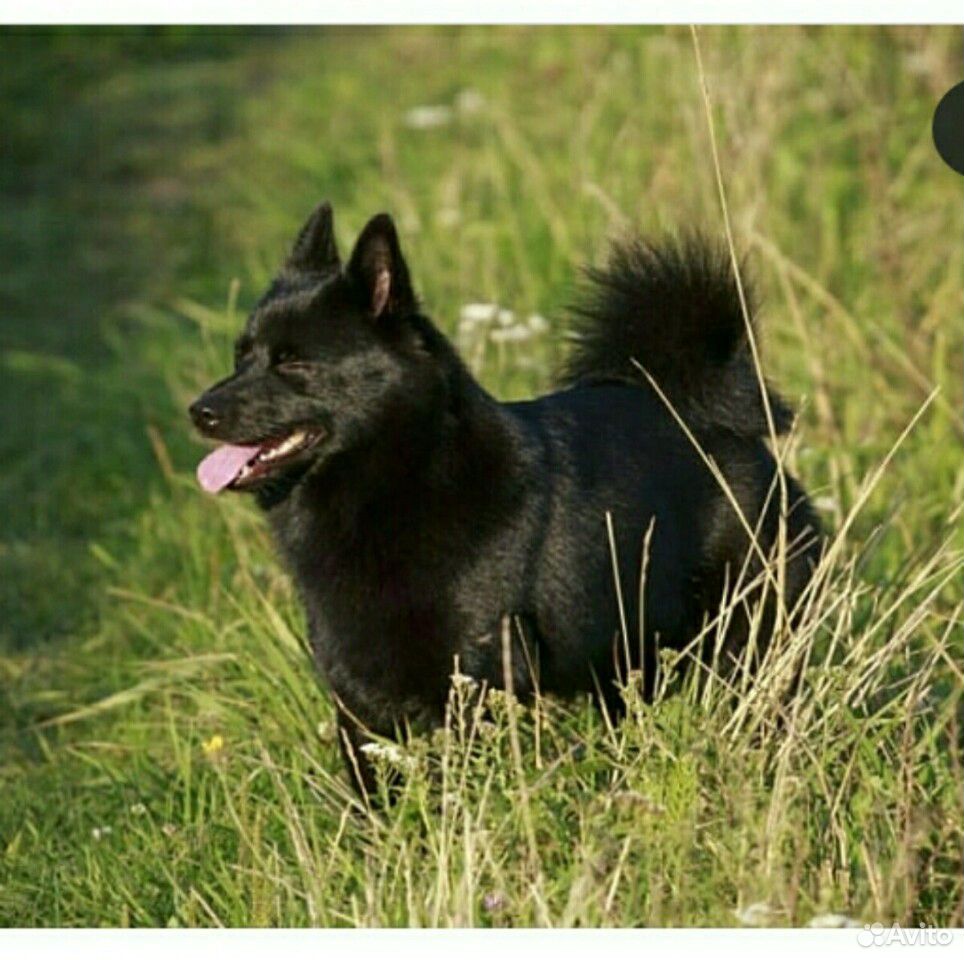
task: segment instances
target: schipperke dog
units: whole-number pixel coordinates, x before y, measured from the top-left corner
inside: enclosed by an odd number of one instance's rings
[[[727,249],[696,238],[650,244],[635,240],[614,244],[606,266],[587,270],[586,292],[571,314],[574,342],[557,392],[526,402],[501,403],[484,390],[419,304],[391,217],[380,213],[365,226],[346,265],[338,258],[330,206],[322,203],[308,219],[281,271],[255,307],[235,345],[234,372],[208,389],[189,409],[201,434],[222,444],[197,467],[205,491],[250,491],[264,510],[305,606],[312,649],[336,701],[348,771],[361,791],[373,788],[373,772],[361,747],[371,735],[388,736],[441,723],[455,665],[482,686],[567,695],[587,691],[618,715],[618,681],[632,668],[650,695],[660,646],[679,650],[693,643],[719,666],[765,648],[778,603],[791,615],[817,557],[817,525],[803,489],[789,476],[780,495],[776,463],[765,442],[772,428],[786,430],[792,414],[772,390],[764,396],[752,358],[738,286]],[[766,576],[783,512],[786,533],[783,577]]]

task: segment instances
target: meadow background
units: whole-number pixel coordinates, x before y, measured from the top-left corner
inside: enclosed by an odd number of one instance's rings
[[[565,313],[580,261],[601,259],[609,234],[723,226],[691,32],[678,28],[3,31],[0,35],[0,820],[0,925],[791,925],[962,922],[961,600],[963,210],[960,178],[940,162],[929,138],[933,107],[960,73],[959,28],[705,28],[699,34],[734,234],[762,291],[766,368],[802,412],[788,460],[810,488],[829,530],[842,531],[832,576],[803,638],[810,664],[789,708],[745,687],[736,699],[680,681],[650,707],[631,701],[629,720],[613,731],[588,705],[544,702],[523,710],[502,697],[485,724],[454,710],[449,728],[385,761],[410,769],[404,796],[392,809],[366,810],[347,791],[333,736],[331,707],[305,656],[301,615],[255,510],[241,498],[204,498],[192,477],[201,453],[183,412],[195,390],[228,367],[230,338],[315,202],[331,199],[343,250],[373,212],[394,213],[417,285],[433,317],[459,341],[487,388],[507,399],[546,389],[564,347]],[[470,303],[492,303],[513,316],[474,322]]]

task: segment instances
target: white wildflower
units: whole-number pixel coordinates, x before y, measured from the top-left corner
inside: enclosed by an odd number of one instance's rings
[[[545,317],[537,313],[529,314],[526,322],[528,327],[532,332],[537,334],[542,333],[548,330],[549,324]]]
[[[450,106],[443,105],[425,105],[412,108],[405,114],[404,119],[405,124],[412,129],[425,130],[440,127],[446,125],[451,121],[453,112]]]
[[[100,827],[94,827],[91,831],[92,836],[95,841],[99,841],[112,833],[112,828],[109,826],[102,826]]]
[[[455,98],[455,106],[458,112],[465,116],[472,115],[480,112],[485,107],[487,102],[485,96],[477,90],[469,88],[459,92]]]
[[[451,675],[452,686],[457,690],[469,694],[478,688],[478,684],[475,679],[460,672],[456,672]]]
[[[147,810],[146,806],[142,803],[138,802],[131,805],[130,808],[130,813],[135,816],[142,816],[146,814]]]
[[[515,321],[515,317],[514,312],[508,309],[499,309],[496,318],[499,325],[503,327],[508,327],[513,325]]]
[[[527,326],[519,325],[512,326],[493,330],[490,334],[490,339],[495,343],[520,342],[530,339],[533,335],[532,331]]]
[[[412,761],[399,746],[389,743],[372,742],[361,745],[360,751],[373,761],[382,761],[398,769],[404,769],[412,766]]]
[[[499,308],[497,304],[489,303],[470,303],[463,306],[460,310],[460,327],[468,328],[491,322],[498,316]]]
[[[813,928],[856,928],[860,926],[858,922],[842,914],[829,913],[819,915],[812,917],[808,923],[808,927]]]
[[[765,926],[771,921],[776,912],[770,905],[764,902],[758,902],[749,905],[742,909],[738,909],[734,910],[734,914],[740,923],[746,926],[756,927]]]
[[[439,209],[436,214],[436,221],[439,226],[444,227],[454,227],[461,221],[461,215],[459,209],[453,206],[447,206]]]

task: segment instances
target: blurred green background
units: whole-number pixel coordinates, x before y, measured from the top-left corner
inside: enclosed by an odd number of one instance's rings
[[[211,891],[238,867],[238,837],[195,839],[169,856],[160,823],[205,823],[211,803],[189,771],[199,738],[290,740],[295,723],[310,731],[328,709],[293,641],[281,694],[253,684],[244,710],[224,658],[267,656],[265,635],[298,633],[300,617],[254,513],[242,502],[213,505],[194,490],[191,471],[200,452],[182,412],[194,391],[229,364],[229,339],[315,202],[330,198],[343,251],[370,214],[388,209],[398,222],[416,284],[432,316],[459,341],[487,386],[504,399],[546,389],[565,343],[563,310],[582,262],[601,259],[607,235],[723,225],[691,38],[688,28],[508,28],[3,30],[0,34],[0,517],[0,922],[23,923],[310,922],[302,899],[260,914],[242,892],[219,908]],[[852,532],[867,582],[900,586],[943,545],[959,514],[962,491],[962,180],[939,161],[930,139],[930,116],[941,94],[960,77],[960,30],[949,28],[703,28],[700,35],[734,231],[761,289],[767,369],[801,410],[801,441],[792,458],[831,528],[842,521],[861,486],[935,387],[941,390],[891,462]],[[960,839],[959,822],[938,828],[941,853],[909,893],[877,894],[858,853],[804,888],[811,908],[842,898],[857,912],[876,895],[899,915],[945,920],[961,907],[945,856]],[[514,343],[459,327],[460,309],[478,301],[550,321]],[[91,840],[92,831],[152,802],[164,809],[153,833],[132,842],[125,857]],[[733,890],[720,898],[647,908],[637,922],[732,922]],[[409,922],[418,909],[334,906],[329,922]],[[230,598],[252,576],[276,613],[238,613]],[[936,622],[959,617],[959,582],[944,590]],[[183,626],[202,619],[225,625],[217,645]],[[942,690],[958,689],[960,671],[947,673]],[[789,906],[783,922],[806,919]]]

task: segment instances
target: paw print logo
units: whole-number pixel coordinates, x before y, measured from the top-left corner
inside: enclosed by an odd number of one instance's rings
[[[868,947],[882,944],[883,935],[883,925],[878,922],[871,924],[864,924],[862,930],[858,932],[857,937],[858,944],[863,947]]]

